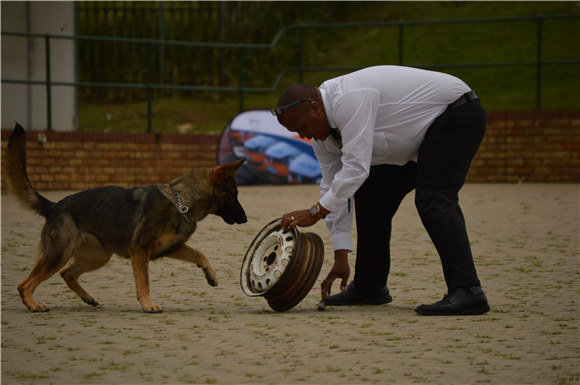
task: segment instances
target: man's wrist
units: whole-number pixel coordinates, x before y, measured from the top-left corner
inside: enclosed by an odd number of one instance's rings
[[[317,202],[316,204],[312,206],[309,210],[310,214],[314,217],[318,217],[320,219],[325,219],[326,215],[330,212],[327,210]]]
[[[340,262],[349,260],[348,259],[348,254],[349,250],[344,249],[334,250],[334,258],[335,262]]]

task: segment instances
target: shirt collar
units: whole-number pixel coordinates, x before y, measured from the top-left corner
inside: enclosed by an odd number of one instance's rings
[[[325,111],[330,127],[337,128],[339,127],[337,127],[332,115],[331,104],[329,100],[329,96],[327,94],[326,90],[320,87],[320,91]]]

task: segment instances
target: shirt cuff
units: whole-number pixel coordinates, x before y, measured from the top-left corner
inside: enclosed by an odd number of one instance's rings
[[[333,249],[334,251],[344,249],[350,251],[348,252],[352,252],[353,249],[352,236],[350,232],[337,232],[339,233],[332,234],[332,239]]]
[[[327,191],[321,198],[319,202],[322,206],[331,212],[334,212],[338,210],[345,204],[346,200],[336,197],[331,191]]]

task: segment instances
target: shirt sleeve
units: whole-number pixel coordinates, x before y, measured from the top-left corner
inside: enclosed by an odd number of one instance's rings
[[[326,226],[332,237],[333,251],[344,249],[349,251],[353,251],[352,232],[353,213],[352,200],[351,198],[337,210],[332,212],[326,216],[325,221]],[[323,143],[313,140],[312,144],[319,162],[322,174],[322,181],[320,185],[321,196],[324,196],[330,188],[331,182],[336,174],[342,167],[341,154],[337,146],[333,146],[327,143]]]
[[[349,252],[353,251],[352,233],[353,211],[350,197],[346,204],[341,207],[338,211],[332,212],[325,218],[325,223],[331,235],[333,248],[334,251],[339,250],[348,250]]]
[[[334,174],[323,175],[323,183],[325,190],[319,204],[332,212],[340,210],[355,193],[369,175],[373,146],[373,138],[379,99],[378,91],[371,89],[362,89],[349,92],[338,99],[333,107],[334,120],[341,133],[343,145],[340,166],[333,166]]]

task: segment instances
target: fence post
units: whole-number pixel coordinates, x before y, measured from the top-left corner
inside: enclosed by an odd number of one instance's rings
[[[50,54],[51,54],[50,47],[50,36],[47,34],[45,34],[45,56],[46,78],[46,97],[47,119],[47,130],[52,130],[52,114],[51,91],[51,77]]]
[[[147,63],[146,78],[147,108],[147,132],[150,133],[152,132],[152,73],[153,69],[152,68],[152,43],[149,39],[146,43],[146,54],[147,58],[146,59]]]
[[[244,85],[244,46],[240,44],[239,51],[239,111],[243,113],[244,107],[244,93],[243,89]]]
[[[303,42],[304,36],[304,28],[300,26],[299,31],[299,64],[298,62],[299,68],[299,83],[303,83],[303,77],[304,73],[303,69],[304,63],[304,57],[303,46],[304,40]]]
[[[536,109],[539,110],[541,109],[541,89],[542,73],[541,75],[542,67],[542,29],[543,17],[538,15],[537,24],[537,59],[536,57],[537,62],[536,87]]]
[[[404,27],[404,23],[403,21],[399,21],[399,40],[398,45],[399,55],[398,59],[399,65],[403,65],[403,57]]]
[[[165,17],[164,2],[159,0],[158,9],[158,20],[159,24],[158,33],[158,39],[165,42]],[[165,56],[165,45],[162,43],[160,43],[158,48],[159,54],[159,82],[162,86],[164,83],[164,68],[165,64],[164,60]],[[164,96],[164,91],[161,91],[162,96]]]

